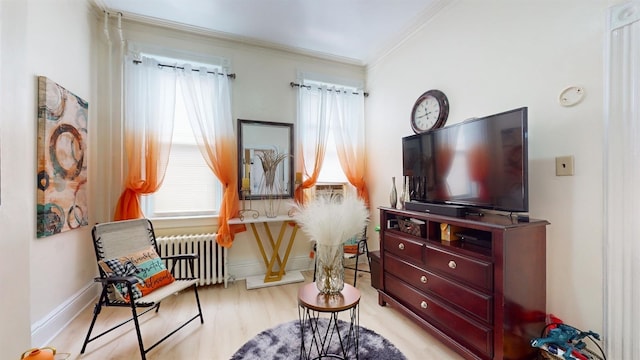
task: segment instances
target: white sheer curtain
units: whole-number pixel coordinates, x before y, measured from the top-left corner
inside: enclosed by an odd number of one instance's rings
[[[305,179],[300,187],[296,189],[295,199],[299,202],[304,202],[304,197],[303,190],[310,188],[315,185],[323,162],[326,149],[329,132],[330,121],[327,115],[328,103],[328,90],[326,86],[322,86],[319,88],[313,86],[309,88],[305,87],[298,87],[297,127],[298,149],[299,158],[305,177]]]
[[[237,215],[239,198],[237,184],[237,146],[231,112],[230,87],[228,76],[224,70],[211,71],[201,67],[194,72],[189,64],[185,64],[179,74],[179,81],[184,97],[184,102],[193,131],[200,150],[208,165],[223,185],[224,191],[219,217],[218,243],[226,247],[232,246],[234,231],[228,226],[228,220]]]
[[[640,2],[634,1],[610,8],[608,13],[607,66],[606,82],[607,102],[604,175],[605,192],[605,237],[604,241],[605,259],[605,300],[605,331],[604,338],[606,355],[611,359],[640,359]]]
[[[114,219],[119,220],[138,218],[143,216],[140,205],[139,197],[143,194],[149,194],[155,192],[162,183],[168,162],[175,110],[176,74],[174,70],[158,66],[158,61],[144,56],[139,63],[134,63],[132,57],[126,57],[125,62],[125,74],[126,82],[125,91],[124,142],[127,161],[127,177],[125,181],[125,188],[117,204]]]
[[[194,131],[194,135],[204,158],[211,169],[216,173],[220,169],[216,169],[220,156],[225,156],[225,149],[216,141],[216,137],[230,137],[234,135],[234,127],[231,115],[230,87],[228,77],[222,71],[220,75],[203,67],[192,71],[191,64],[185,64],[180,72],[179,81],[184,97],[184,101],[190,123]]]
[[[333,138],[336,144],[340,164],[349,182],[357,189],[357,195],[368,204],[368,193],[364,179],[366,167],[365,154],[365,132],[364,109],[364,98],[363,94],[348,90],[334,91],[329,94],[329,115]]]
[[[302,83],[306,86],[300,86],[298,90],[298,149],[306,179],[300,188],[296,190],[296,200],[303,201],[302,189],[307,189],[315,185],[324,161],[330,132],[335,144],[341,168],[349,182],[356,188],[358,196],[368,203],[368,193],[364,179],[366,165],[365,161],[364,96],[361,92],[356,94],[353,88],[344,88],[311,82],[306,84]]]

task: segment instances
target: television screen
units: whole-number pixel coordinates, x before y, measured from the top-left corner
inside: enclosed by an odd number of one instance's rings
[[[462,205],[513,212],[528,212],[527,108],[523,107],[497,114],[469,120],[432,131],[403,138],[403,175],[408,176],[411,201]]]

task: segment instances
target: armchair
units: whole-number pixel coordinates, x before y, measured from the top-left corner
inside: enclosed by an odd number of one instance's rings
[[[146,360],[147,353],[189,323],[199,318],[201,323],[204,322],[197,289],[198,279],[193,277],[175,278],[173,270],[180,263],[185,261],[193,276],[195,254],[179,255],[163,258],[158,257],[158,248],[152,223],[146,219],[137,219],[97,224],[92,228],[93,243],[98,265],[99,275],[94,280],[102,286],[101,293],[94,307],[94,314],[81,350],[83,354],[89,343],[130,322],[134,322],[138,343],[142,360]],[[190,288],[193,290],[197,307],[197,313],[185,321],[181,325],[146,349],[143,343],[139,321],[139,317],[154,309],[158,312],[162,300],[169,296]],[[133,315],[128,319],[91,338],[92,331],[103,306],[129,308]],[[139,313],[139,308],[148,308]]]

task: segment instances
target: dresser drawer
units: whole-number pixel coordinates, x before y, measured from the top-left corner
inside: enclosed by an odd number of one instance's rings
[[[423,259],[423,253],[424,243],[417,241],[411,240],[406,237],[387,232],[384,238],[384,250],[388,252],[415,263],[422,263]]]
[[[492,303],[492,296],[478,292],[460,285],[433,273],[405,262],[391,255],[385,254],[385,271],[401,279],[421,291],[426,292],[430,292],[459,307],[480,320],[492,324],[493,320]]]
[[[393,276],[385,273],[385,287],[386,291],[403,304],[408,307],[415,313],[435,326],[452,338],[485,357],[493,358],[493,333],[492,328],[483,326],[470,320],[451,309],[424,293],[420,292]]]
[[[472,258],[459,255],[430,246],[426,248],[425,262],[427,267],[452,276],[462,281],[488,291],[493,291],[493,264],[491,263]]]

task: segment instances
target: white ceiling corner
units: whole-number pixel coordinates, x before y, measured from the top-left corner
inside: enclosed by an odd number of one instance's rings
[[[424,24],[450,0],[324,0],[320,1],[298,0],[94,0],[98,6],[109,12],[122,13],[124,18],[187,29],[207,32],[219,37],[307,54],[362,65],[366,65],[387,53],[411,33]]]

